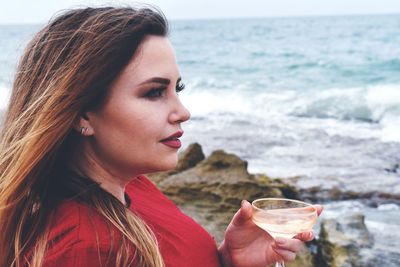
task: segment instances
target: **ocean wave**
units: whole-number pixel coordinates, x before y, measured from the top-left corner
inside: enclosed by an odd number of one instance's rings
[[[189,84],[192,89],[182,95],[182,99],[191,111],[194,117],[205,117],[217,114],[229,114],[233,117],[247,117],[252,120],[267,119],[274,116],[288,116],[302,118],[333,119],[340,121],[357,121],[355,122],[378,124],[382,131],[382,140],[387,141],[400,141],[400,137],[396,137],[400,131],[400,85],[392,85],[370,86],[355,88],[336,88],[320,90],[259,90],[240,87],[227,89],[227,84],[223,85],[219,88],[215,88],[216,84],[212,81],[204,82]],[[203,88],[204,84],[214,88]],[[199,88],[201,84],[203,89]]]
[[[291,114],[298,116],[324,118],[333,118],[341,120],[356,120],[375,123],[380,123],[387,120],[391,117],[400,116],[400,86],[396,85],[392,86],[378,86],[358,88],[336,89],[325,90],[320,92],[312,91],[313,92],[300,93],[299,97],[295,100]]]
[[[341,120],[356,120],[375,123],[379,123],[392,116],[400,116],[400,85],[388,85],[353,88],[336,88],[320,90],[294,91],[296,90],[268,90],[246,89],[241,85],[234,88],[225,85],[217,84],[214,79],[208,81],[197,81],[188,85],[193,89],[183,95],[184,99],[194,111],[195,114],[203,115],[211,112],[230,111],[233,113],[262,114],[279,113],[301,117],[324,118],[333,118]]]

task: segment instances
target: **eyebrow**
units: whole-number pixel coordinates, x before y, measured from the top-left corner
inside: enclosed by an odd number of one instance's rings
[[[163,84],[165,85],[169,85],[171,82],[171,80],[166,78],[158,77],[154,77],[149,79],[148,79],[139,84],[140,85],[142,85],[148,83],[154,83],[154,82]],[[177,84],[178,83],[181,81],[181,77],[180,76],[177,80]]]

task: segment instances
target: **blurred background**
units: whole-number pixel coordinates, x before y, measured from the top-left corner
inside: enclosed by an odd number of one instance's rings
[[[192,120],[184,125],[185,133],[183,141],[186,146],[194,142],[200,143],[207,155],[218,148],[234,154],[249,162],[249,172],[262,173],[274,178],[279,178],[305,191],[313,192],[314,199],[326,204],[325,218],[338,218],[350,213],[361,212],[365,217],[365,224],[374,238],[374,245],[362,251],[367,263],[360,266],[400,266],[400,252],[394,249],[400,247],[400,26],[400,1],[394,0],[323,0],[292,0],[270,1],[261,0],[233,1],[202,1],[155,0],[145,2],[160,7],[170,21],[172,42],[175,48],[183,79],[188,87],[180,96],[192,114]],[[62,1],[40,0],[33,2],[14,0],[0,4],[0,111],[6,108],[16,65],[26,43],[41,26],[60,10],[90,5],[123,5],[135,3],[128,1]]]

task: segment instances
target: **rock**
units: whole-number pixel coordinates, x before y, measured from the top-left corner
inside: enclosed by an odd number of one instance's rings
[[[154,182],[158,184],[160,182],[167,177],[173,174],[186,170],[195,166],[200,162],[205,159],[205,156],[200,145],[197,143],[193,143],[188,146],[183,152],[179,154],[178,159],[178,163],[175,169],[170,171],[164,172],[154,173],[150,175],[149,175]]]
[[[327,189],[322,189],[318,186],[315,186],[307,188],[302,188],[299,193],[302,199],[306,199],[310,201],[315,203],[336,200],[334,201],[343,200],[349,200],[354,199],[369,198],[369,192],[358,192],[350,190],[345,191],[335,186],[331,188]]]
[[[214,151],[210,156],[203,160],[198,161],[201,157],[202,153],[200,145],[195,145],[191,146],[181,154],[186,156],[180,157],[179,168],[171,172],[153,175],[148,176],[157,183],[158,187],[167,195],[187,214],[197,221],[211,233],[212,233],[218,242],[222,241],[225,229],[235,213],[240,207],[240,202],[244,199],[251,201],[257,198],[264,197],[296,197],[297,193],[294,188],[278,180],[273,180],[264,175],[253,175],[248,173],[247,168],[247,162],[232,154],[227,153],[222,150]],[[189,151],[195,151],[196,156],[191,155]],[[196,163],[181,162],[185,160]],[[181,166],[194,166],[188,168]],[[161,180],[160,175],[164,177]]]
[[[174,171],[177,172],[181,172],[195,166],[200,162],[205,159],[205,156],[200,145],[198,143],[194,143],[194,144],[189,145],[187,149],[183,152],[179,154],[179,158],[178,163]]]
[[[389,168],[388,168],[383,169],[387,172],[392,173],[400,173],[400,164],[397,163],[395,164]]]
[[[321,229],[318,250],[316,260],[317,266],[322,267],[353,267],[364,266],[360,254],[360,249],[364,247],[371,247],[373,244],[373,240],[364,222],[364,214],[356,213],[340,218],[339,220],[329,219],[322,220],[321,225]]]
[[[287,267],[314,267],[313,259],[313,255],[311,254],[309,250],[304,250],[304,251],[296,256],[296,260],[291,262],[286,262],[285,265]]]

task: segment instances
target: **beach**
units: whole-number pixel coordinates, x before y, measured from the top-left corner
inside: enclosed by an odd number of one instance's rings
[[[192,113],[191,121],[183,125],[185,133],[182,139],[185,148],[192,143],[200,143],[206,156],[219,149],[232,153],[248,163],[248,172],[255,174],[263,174],[295,187],[303,199],[325,204],[325,211],[322,219],[337,218],[357,213],[365,215],[365,227],[373,237],[374,242],[359,253],[376,267],[380,264],[390,267],[399,266],[400,253],[390,248],[400,247],[400,71],[400,15],[380,15],[374,16],[314,17],[249,19],[171,21],[171,37],[186,88],[181,94],[182,101]],[[18,59],[24,46],[40,25],[1,25],[0,30],[0,110],[6,107],[11,88],[12,79]]]

